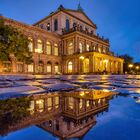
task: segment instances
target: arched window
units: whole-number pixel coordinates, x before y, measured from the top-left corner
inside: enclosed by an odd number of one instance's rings
[[[70,60],[68,63],[68,73],[72,73],[73,68],[73,64]]]
[[[48,41],[47,40],[46,47],[46,53],[49,55],[51,55],[51,43]]]
[[[68,44],[68,53],[69,55],[73,54],[74,50],[73,49],[73,44],[74,43],[70,42]]]
[[[51,73],[52,71],[52,66],[51,62],[48,62],[47,65],[47,73]]]
[[[28,47],[30,52],[33,52],[33,41],[31,37],[28,38],[29,42]]]
[[[54,55],[58,56],[58,45],[56,44],[54,44]]]
[[[82,53],[83,51],[83,44],[81,43],[79,43],[79,52]]]
[[[54,24],[54,31],[57,31],[58,29],[58,21],[59,20],[55,19]]]
[[[43,51],[43,44],[41,40],[38,40],[37,43],[37,50],[36,48],[35,52],[42,53]]]
[[[70,27],[70,24],[68,19],[66,19],[66,30],[68,31]]]
[[[86,51],[89,51],[89,44],[87,44],[86,47]]]

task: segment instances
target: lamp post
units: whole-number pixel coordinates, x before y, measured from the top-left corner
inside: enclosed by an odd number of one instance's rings
[[[36,51],[34,52],[38,53],[39,60],[37,61],[39,62],[38,71],[40,74],[40,55],[42,52],[42,50],[38,48],[34,50]]]
[[[139,67],[140,66],[136,66],[136,75],[138,73]]]
[[[128,67],[130,69],[130,73],[133,67],[133,64],[129,64]]]

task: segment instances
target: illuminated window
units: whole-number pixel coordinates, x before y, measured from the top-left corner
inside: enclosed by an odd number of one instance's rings
[[[58,45],[56,44],[54,44],[54,55],[58,56]]]
[[[33,64],[29,64],[28,67],[28,72],[33,72],[34,71],[33,66]]]
[[[73,43],[71,42],[69,43],[68,44],[68,53],[69,55],[73,54]]]
[[[52,98],[51,97],[47,99],[47,104],[49,112],[52,108]]]
[[[69,62],[68,63],[68,73],[72,73],[73,67],[73,65],[71,61]]]
[[[75,108],[74,107],[74,98],[73,97],[69,97],[68,100],[68,107],[71,109]]]
[[[86,47],[86,51],[89,51],[89,44],[87,44]]]
[[[56,74],[57,73],[59,72],[59,66],[57,65],[55,65],[54,69]]]
[[[43,53],[43,44],[41,40],[38,40],[37,43],[37,48],[41,54],[42,51]]]
[[[46,44],[46,52],[49,56],[51,53],[51,44],[52,43],[48,42]]]
[[[83,51],[83,47],[82,43],[79,43],[79,52],[82,53]]]
[[[48,62],[47,67],[47,73],[51,73],[52,69],[52,66],[50,62]]]
[[[30,52],[33,52],[33,42],[32,38],[29,37],[29,42],[28,47]]]

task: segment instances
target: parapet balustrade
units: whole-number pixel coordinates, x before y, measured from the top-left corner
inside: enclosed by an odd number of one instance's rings
[[[104,37],[100,37],[99,34],[97,35],[94,34],[93,31],[89,32],[89,31],[85,29],[84,31],[82,28],[81,29],[79,25],[75,25],[75,26],[72,27],[74,28],[66,29],[67,28],[62,29],[62,34],[64,35],[77,31],[81,32],[87,35],[95,38],[105,42],[108,43],[109,43],[109,39],[104,39]]]

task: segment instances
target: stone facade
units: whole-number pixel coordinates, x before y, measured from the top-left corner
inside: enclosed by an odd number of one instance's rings
[[[20,62],[17,62],[15,58],[13,62],[3,62],[4,68],[1,68],[1,72],[7,71],[8,72],[16,72],[14,73],[20,72],[38,74],[36,73],[43,74],[55,74],[59,73],[66,74],[85,74],[104,73],[123,74],[123,59],[117,57],[110,51],[110,47],[109,40],[99,36],[96,32],[97,27],[88,17],[83,11],[66,9],[61,5],[57,10],[38,22],[33,25],[29,25],[9,19],[4,17],[5,21],[5,24],[11,25],[17,28],[24,33],[28,37],[30,41],[29,48],[33,55],[33,63],[29,65],[24,64]]]

